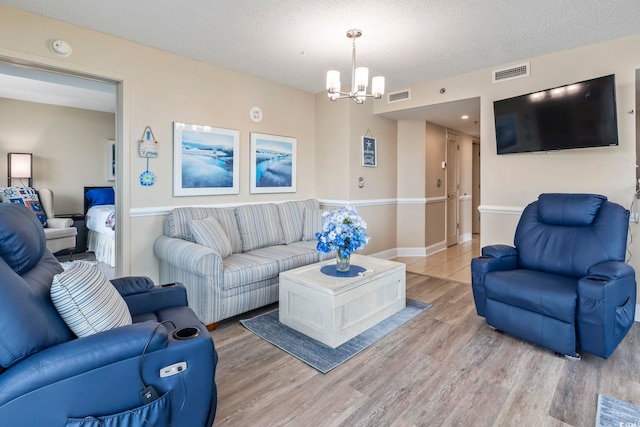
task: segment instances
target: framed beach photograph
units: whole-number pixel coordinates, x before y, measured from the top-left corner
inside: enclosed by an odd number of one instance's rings
[[[173,122],[174,137],[174,163],[173,196],[187,196],[239,194],[239,131],[202,125]]]
[[[106,147],[107,169],[107,181],[115,181],[116,173],[116,145],[115,140],[110,139],[106,141]]]
[[[272,135],[251,132],[250,161],[250,193],[271,193],[296,192],[296,152],[297,138]]]
[[[363,136],[362,139],[362,166],[377,167],[377,150],[376,139],[371,137]]]

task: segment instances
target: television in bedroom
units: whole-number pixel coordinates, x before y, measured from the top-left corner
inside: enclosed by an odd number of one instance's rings
[[[618,146],[618,140],[615,85],[615,74],[601,77],[511,98],[494,101],[494,112],[497,148],[497,154],[502,154],[559,150],[591,147]]]

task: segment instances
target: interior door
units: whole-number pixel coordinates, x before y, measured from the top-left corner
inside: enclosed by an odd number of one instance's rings
[[[459,187],[458,176],[458,152],[459,148],[457,135],[447,132],[446,169],[446,187],[447,191],[446,210],[446,239],[448,247],[457,244],[459,241],[459,202],[458,191]]]

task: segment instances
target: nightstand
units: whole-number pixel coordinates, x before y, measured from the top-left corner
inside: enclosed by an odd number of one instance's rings
[[[80,213],[73,213],[69,214],[63,214],[55,215],[56,218],[71,218],[73,221],[73,227],[77,228],[76,246],[73,253],[82,253],[86,252],[87,248],[87,230],[85,220],[85,215]]]

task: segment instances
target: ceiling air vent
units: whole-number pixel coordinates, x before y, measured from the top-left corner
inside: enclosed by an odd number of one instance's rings
[[[530,76],[530,63],[526,62],[521,64],[497,70],[493,70],[492,75],[492,82],[494,83],[501,82],[514,79],[526,77]]]
[[[388,103],[390,103],[407,100],[411,98],[410,94],[410,90],[404,90],[399,92],[389,93],[388,96]]]

